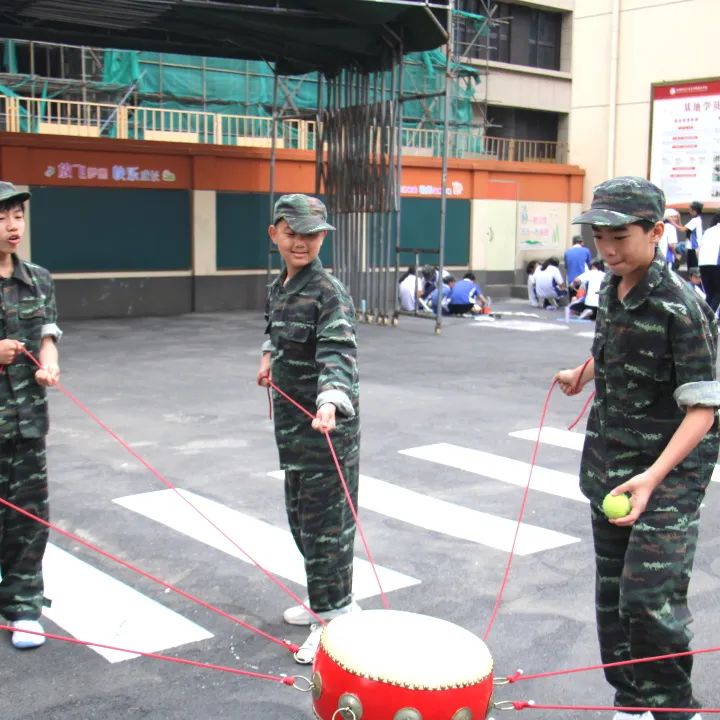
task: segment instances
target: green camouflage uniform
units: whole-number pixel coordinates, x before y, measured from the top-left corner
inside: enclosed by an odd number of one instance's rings
[[[48,430],[48,415],[45,389],[34,380],[36,367],[26,355],[21,354],[14,363],[5,367],[0,375],[0,497],[44,519],[48,519],[48,495],[45,446],[45,436]],[[6,507],[0,507],[0,614],[10,621],[39,618],[44,600],[43,592],[42,563],[48,536],[47,528]],[[61,333],[56,323],[57,314],[53,281],[48,270],[13,257],[14,269],[12,277],[0,279],[0,337],[20,340],[37,359],[42,336],[52,336],[58,339]]]
[[[719,440],[718,421],[685,460],[669,473],[652,495],[646,510],[631,528],[611,525],[600,509],[604,496],[612,489],[645,470],[659,457],[683,419],[687,407],[720,407],[720,387],[715,374],[717,330],[714,314],[687,283],[674,273],[657,253],[644,278],[620,301],[616,293],[620,278],[609,274],[602,287],[593,348],[596,396],[588,420],[581,467],[580,487],[590,501],[596,560],[596,613],[602,663],[688,651],[691,638],[687,593],[698,535],[699,508],[718,456]],[[615,706],[644,707],[699,707],[691,688],[692,657],[605,669],[606,678],[615,689]],[[662,216],[664,197],[653,206],[647,197],[649,182],[633,178],[620,178],[597,187],[592,209],[574,222],[616,226],[642,218],[652,220]],[[634,210],[627,220],[611,209],[621,206],[611,184],[631,179],[626,206]],[[657,719],[684,720],[694,713],[657,713]],[[609,198],[602,196],[610,184]]]
[[[354,306],[343,285],[323,268],[317,258],[286,283],[286,271],[270,286],[266,308],[267,332],[270,337],[262,349],[272,353],[271,368],[273,383],[311,412],[328,401],[336,406],[336,430],[330,434],[353,501],[357,508],[359,469],[359,399]],[[310,419],[277,393],[273,391],[275,434],[281,466],[285,471],[285,499],[290,529],[305,562],[310,607],[317,613],[349,606],[352,599],[352,571],[355,524],[324,435],[311,428]],[[288,201],[293,215],[282,215],[299,233],[315,232],[315,226],[299,223],[305,203],[316,200],[303,195],[281,197],[275,208]]]

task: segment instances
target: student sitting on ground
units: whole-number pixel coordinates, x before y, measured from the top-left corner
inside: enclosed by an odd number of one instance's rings
[[[580,290],[584,289],[584,295],[578,300],[570,305],[570,310],[576,314],[582,319],[588,319],[595,320],[599,303],[599,293],[602,282],[605,276],[604,265],[602,261],[598,259],[592,262],[590,269],[577,276],[574,283],[578,289],[578,295],[580,294]]]
[[[540,271],[535,274],[535,288],[538,299],[544,308],[555,309],[560,305],[566,303],[567,297],[567,290],[565,286],[564,281],[559,269],[559,260],[555,257],[551,257],[543,263]]]
[[[449,314],[449,310],[448,308],[453,288],[456,283],[455,278],[451,275],[447,275],[444,279],[442,289],[441,312],[445,315]],[[436,287],[429,296],[428,302],[432,311],[437,313],[438,288]]]
[[[463,280],[456,282],[453,288],[448,305],[449,314],[463,314],[468,313],[479,314],[488,303],[480,287],[476,282],[476,278],[473,272],[467,272],[464,276]]]

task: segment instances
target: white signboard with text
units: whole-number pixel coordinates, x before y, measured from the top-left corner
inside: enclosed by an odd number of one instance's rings
[[[651,181],[664,190],[668,204],[687,204],[695,200],[707,203],[720,204],[720,79],[652,86],[653,111],[650,176]]]

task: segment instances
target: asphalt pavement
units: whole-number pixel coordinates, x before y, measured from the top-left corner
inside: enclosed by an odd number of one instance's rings
[[[581,363],[589,353],[593,323],[560,321],[556,313],[536,310],[509,299],[495,306],[502,318],[448,318],[437,336],[430,320],[401,317],[398,327],[359,326],[362,440],[361,473],[367,476],[360,518],[376,561],[393,589],[387,593],[391,607],[446,619],[482,636],[486,631],[508,559],[508,533],[518,515],[540,413],[555,370]],[[264,327],[261,313],[217,313],[171,317],[67,322],[61,346],[62,384],[172,485],[182,489],[230,534],[240,533],[295,593],[303,594],[288,536],[278,468],[265,391],[254,385]],[[187,516],[162,481],[59,391],[52,391],[49,451],[52,520],[63,528],[274,636],[302,643],[306,631],[282,624],[282,610],[294,602],[254,566],[234,554],[200,518]],[[587,506],[576,492],[583,422],[573,435],[564,431],[581,409],[584,398],[567,399],[556,390],[551,399],[545,425],[558,431],[539,447],[537,484],[529,491],[525,522],[532,526],[512,564],[503,601],[487,640],[498,676],[575,668],[599,662],[593,610],[593,559]],[[39,650],[18,652],[0,635],[0,720],[85,720],[122,718],[156,720],[236,719],[303,720],[313,718],[310,696],[280,683],[142,657],[126,658],[52,640]],[[272,675],[307,675],[285,649],[54,532],[52,557],[47,558],[54,604],[43,624],[49,632],[136,650],[144,642],[168,656]],[[720,532],[713,520],[720,508],[717,482],[710,485],[691,591],[696,648],[719,646]],[[613,697],[599,670],[497,687],[496,700],[534,700],[541,704],[610,705]],[[697,696],[707,705],[720,705],[717,683],[718,655],[698,656],[694,673]],[[604,712],[525,712],[535,718],[611,717]],[[364,580],[363,608],[382,608],[377,591]],[[433,664],[433,646],[427,645],[427,664]]]

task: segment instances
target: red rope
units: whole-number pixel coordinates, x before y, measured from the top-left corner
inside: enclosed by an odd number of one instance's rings
[[[599,664],[569,669],[559,670],[533,674],[524,674],[521,670],[516,673],[505,678],[510,684],[521,681],[563,675],[595,670],[664,660],[688,656],[720,652],[720,647],[713,647],[703,649],[686,651],[643,658],[639,658],[603,664]]]
[[[350,509],[357,527],[365,551],[372,568],[377,583],[379,588],[383,604],[386,610],[390,607],[389,601],[380,581],[376,566],[356,510],[349,491],[343,472],[328,431],[323,431],[328,444],[333,461],[338,474]],[[283,391],[270,380],[268,380],[269,386],[273,388],[279,394],[312,420],[317,417],[310,412]]]
[[[568,430],[573,430],[585,414],[588,408],[595,397],[595,391],[592,391],[585,403],[580,413],[574,421],[568,426]],[[582,367],[576,384],[574,388],[576,394],[579,390],[580,381],[587,366],[591,361],[593,357],[589,357],[584,363]]]
[[[720,714],[720,708],[679,708],[657,707],[615,707],[617,706],[550,705],[538,704],[533,701],[509,701],[515,710],[529,709],[540,710],[572,710],[595,711],[616,711],[635,713],[640,713],[648,711],[655,713],[670,713],[674,712]]]
[[[262,566],[230,536],[204,513],[187,498],[168,480],[114,431],[77,398],[59,383],[54,386],[59,390],[113,438],[169,489],[170,489],[249,560],[259,570],[278,587],[302,606],[320,623],[325,624],[323,620],[306,605],[300,597],[276,576]],[[42,367],[35,357],[28,350],[24,349],[25,354],[32,360],[38,368]]]
[[[50,633],[22,630],[22,632],[68,643],[90,647],[94,647],[139,655],[145,657],[206,669],[215,670],[248,677],[272,681],[291,686],[296,682],[296,677],[285,677],[260,673],[224,666],[168,656],[156,653],[146,652],[72,638],[67,636],[62,636]],[[0,630],[15,632],[15,628],[11,626],[0,624]]]
[[[1,504],[57,532],[136,573],[169,589],[187,599],[213,612],[238,624],[262,637],[287,649],[294,653],[300,648],[288,641],[275,637],[193,595],[126,561],[74,534],[59,527],[0,497]]]
[[[556,382],[554,379],[548,391],[544,402],[539,425],[537,437],[535,442],[531,459],[531,465],[527,483],[524,490],[511,548],[506,564],[500,588],[497,594],[494,606],[490,618],[483,636],[483,640],[486,641],[493,627],[499,610],[508,581],[519,532],[527,504],[532,476],[540,444],[541,433],[543,428],[548,409],[549,403]]]

